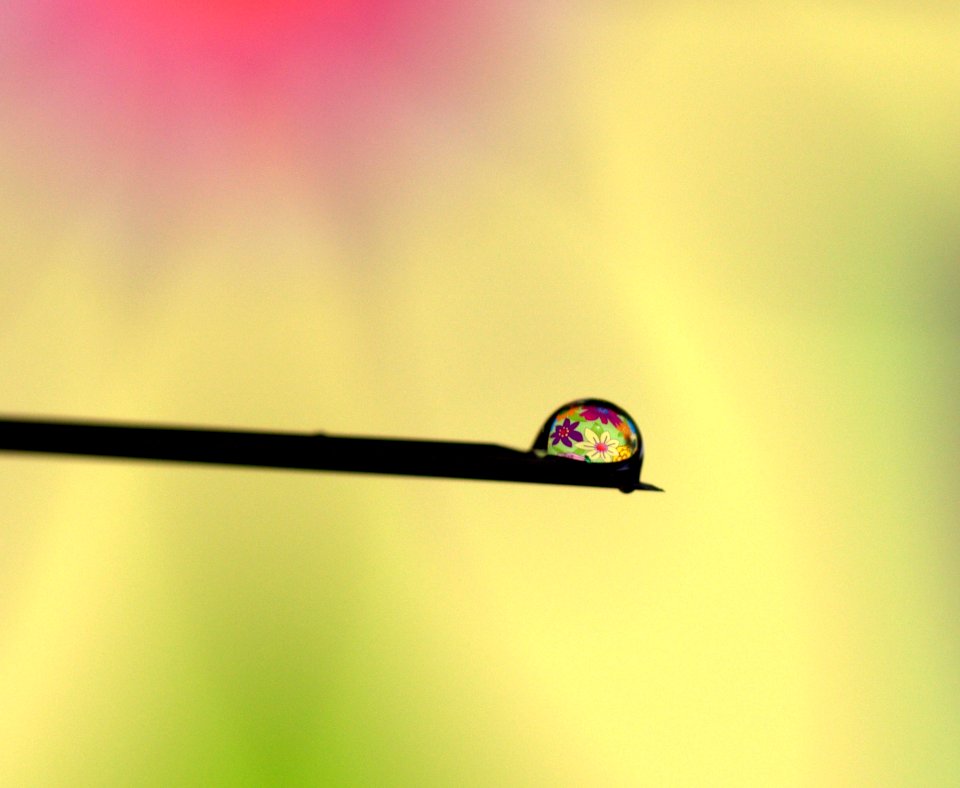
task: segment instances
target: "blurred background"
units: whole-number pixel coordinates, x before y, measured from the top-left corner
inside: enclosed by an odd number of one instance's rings
[[[550,411],[571,398],[607,397],[634,414],[647,442],[644,476],[665,494],[0,455],[0,783],[7,785],[955,785],[960,773],[960,665],[957,498],[960,266],[960,12],[952,2],[500,2],[236,0],[6,0],[0,41],[0,413],[484,441],[526,448]]]

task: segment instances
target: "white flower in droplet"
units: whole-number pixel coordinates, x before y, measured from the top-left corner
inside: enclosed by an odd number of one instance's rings
[[[583,450],[588,458],[595,461],[608,462],[616,461],[618,457],[617,448],[620,444],[618,440],[611,438],[609,432],[605,431],[599,437],[591,428],[584,428],[585,440],[577,444],[577,448]]]

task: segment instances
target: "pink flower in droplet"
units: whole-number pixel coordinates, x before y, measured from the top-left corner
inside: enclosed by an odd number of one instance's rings
[[[614,411],[606,407],[590,405],[583,408],[580,414],[582,418],[588,421],[600,421],[603,425],[610,424],[618,428],[622,421],[621,417]]]

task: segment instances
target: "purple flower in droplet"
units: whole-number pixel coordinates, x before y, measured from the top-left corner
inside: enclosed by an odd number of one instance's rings
[[[572,448],[573,445],[571,439],[579,442],[583,440],[583,434],[576,429],[577,425],[571,422],[569,418],[565,418],[562,425],[557,425],[555,430],[551,436],[553,445],[555,446],[562,442],[566,446]]]
[[[598,406],[587,406],[582,409],[580,414],[582,418],[588,421],[600,421],[603,425],[610,424],[618,428],[622,421],[621,417],[615,412],[609,408]]]

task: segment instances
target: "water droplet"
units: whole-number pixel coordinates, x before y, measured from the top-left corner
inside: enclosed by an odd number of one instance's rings
[[[595,463],[607,463],[624,461],[642,452],[642,439],[634,421],[624,410],[606,400],[584,399],[569,403],[556,411],[549,421],[535,448],[545,448],[547,454],[574,460]],[[545,436],[545,447],[541,443]]]

